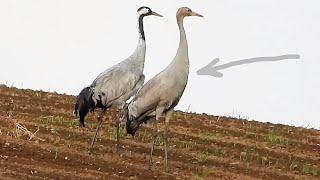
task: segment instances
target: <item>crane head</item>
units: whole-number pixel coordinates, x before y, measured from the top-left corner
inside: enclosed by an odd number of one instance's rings
[[[136,122],[134,117],[129,115],[128,112],[128,111],[125,112],[126,122],[126,128],[127,134],[129,134],[133,136],[135,135],[135,133],[138,129],[140,124],[137,121]]]
[[[138,17],[143,16],[141,17],[153,15],[156,16],[163,17],[163,16],[153,11],[148,7],[144,6],[143,6],[139,8],[138,7],[137,14],[138,12]]]
[[[129,121],[128,123],[127,121],[126,129],[128,134],[132,135],[133,137],[138,129],[139,129],[140,123],[139,123],[136,121]]]
[[[177,15],[177,18],[182,18],[188,16],[194,16],[203,17],[202,15],[192,11],[190,8],[186,7],[182,7],[178,9],[177,13],[176,17]]]

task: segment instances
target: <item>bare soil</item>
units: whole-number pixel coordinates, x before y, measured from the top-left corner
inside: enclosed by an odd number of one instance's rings
[[[144,124],[134,138],[126,135],[122,122],[121,137],[121,147],[120,156],[115,153],[114,127],[115,109],[110,109],[107,113],[93,154],[88,153],[87,148],[95,131],[97,112],[90,114],[85,128],[81,127],[72,113],[75,100],[74,96],[13,88],[0,86],[0,179],[155,179],[320,179],[320,134],[319,130],[238,119],[177,111],[170,123],[169,173],[164,171],[163,160],[164,155],[162,138],[160,130],[154,155],[155,162],[152,172],[147,168],[150,150],[151,128],[150,124]],[[24,126],[26,130],[22,130],[17,127]]]

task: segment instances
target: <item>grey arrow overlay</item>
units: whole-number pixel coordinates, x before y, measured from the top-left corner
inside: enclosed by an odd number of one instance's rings
[[[214,59],[214,60],[204,67],[198,70],[197,73],[199,75],[207,75],[219,78],[223,77],[223,73],[217,71],[220,70],[228,68],[235,66],[253,63],[258,62],[277,61],[279,61],[289,59],[299,59],[300,57],[300,55],[296,54],[288,54],[286,55],[277,56],[271,57],[259,57],[247,59],[240,60],[227,63],[222,65],[214,66],[215,65],[219,62],[219,58]]]

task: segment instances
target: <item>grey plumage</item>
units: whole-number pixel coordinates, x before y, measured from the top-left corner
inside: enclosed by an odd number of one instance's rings
[[[183,93],[186,86],[188,80],[189,68],[188,46],[185,32],[183,24],[184,7],[177,12],[177,20],[180,32],[180,40],[179,47],[177,51],[176,55],[171,63],[162,71],[146,83],[130,103],[127,108],[128,119],[128,127],[129,132],[132,131],[129,124],[134,120],[139,120],[145,122],[140,118],[145,119],[140,116],[150,117],[150,113],[154,113],[151,116],[155,116],[155,112],[157,108],[162,107],[164,112],[170,110],[176,106],[180,99]],[[185,11],[188,11],[188,7]]]
[[[97,77],[90,86],[83,89],[79,95],[77,101],[75,108],[76,114],[84,114],[93,109],[98,108],[104,108],[115,107],[119,109],[122,109],[125,102],[127,100],[136,93],[138,89],[142,86],[144,82],[144,78],[143,71],[145,59],[146,44],[145,41],[139,38],[138,46],[132,55],[127,59],[115,65],[101,73]],[[86,106],[89,108],[82,108]]]
[[[124,106],[126,101],[132,96],[140,89],[144,82],[145,77],[143,74],[144,64],[145,60],[146,46],[143,27],[143,17],[151,15],[162,16],[152,11],[149,7],[142,7],[137,10],[138,15],[139,33],[139,39],[137,47],[134,52],[130,57],[106,70],[97,76],[97,77],[89,87],[83,89],[79,95],[75,107],[75,115],[80,114],[80,122],[84,124],[84,119],[86,115],[89,111],[92,111],[96,108],[101,108],[104,112],[107,108],[111,107],[115,107],[121,111]],[[92,141],[91,148],[92,148],[95,141],[96,136],[101,125],[103,112],[99,117],[98,124],[95,135]],[[118,144],[119,122],[119,118],[116,119],[117,129],[117,146]],[[118,151],[118,145],[117,148]]]
[[[185,16],[202,16],[192,11],[188,8],[184,7],[179,9],[176,16],[180,32],[180,43],[176,55],[171,63],[161,72],[147,82],[129,104],[126,109],[126,125],[127,133],[134,135],[138,129],[142,122],[146,122],[155,116],[156,120],[154,122],[153,134],[149,168],[151,168],[152,162],[152,155],[155,141],[155,137],[157,134],[157,123],[163,115],[165,118],[164,142],[165,148],[165,166],[167,171],[167,132],[168,124],[174,108],[178,103],[184,91],[187,84],[189,71],[189,67],[188,46],[185,32],[183,24],[183,20]]]
[[[125,103],[132,95],[136,93],[139,88],[143,85],[144,81],[143,69],[144,69],[145,54],[146,48],[145,41],[140,39],[136,51],[129,58],[114,66],[102,73],[95,79],[90,87],[93,92],[92,98],[95,104],[101,103],[106,107],[110,107],[112,106],[117,108],[122,109]]]

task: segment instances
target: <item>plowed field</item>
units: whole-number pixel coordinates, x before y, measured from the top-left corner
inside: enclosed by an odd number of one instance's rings
[[[61,94],[19,89],[2,86],[0,90],[0,179],[143,179],[320,179],[320,131],[316,130],[247,120],[183,112],[179,111],[174,113],[174,118],[170,121],[169,156],[169,173],[164,172],[163,161],[164,156],[162,137],[160,131],[155,152],[155,163],[152,171],[148,170],[147,165],[149,157],[151,136],[151,126],[145,123],[134,138],[126,135],[122,122],[120,155],[115,154],[115,130],[114,126],[115,110],[111,109],[107,113],[93,154],[88,153],[87,148],[95,131],[97,112],[90,114],[85,128],[81,127],[72,113],[75,97]]]

